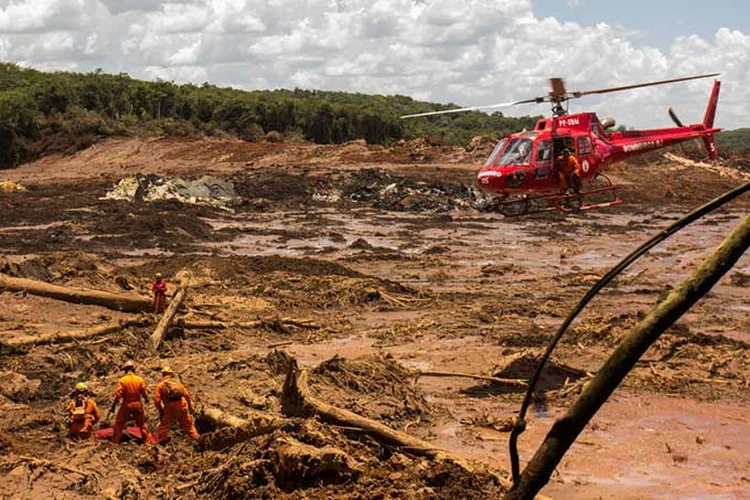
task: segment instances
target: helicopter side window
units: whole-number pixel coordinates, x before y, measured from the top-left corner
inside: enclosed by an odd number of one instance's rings
[[[536,162],[547,162],[551,159],[552,155],[552,149],[551,142],[546,140],[537,142],[537,147]]]
[[[488,167],[492,165],[495,161],[507,143],[507,139],[505,138],[499,141],[496,145],[492,152],[485,162],[483,167]]]
[[[589,136],[582,136],[577,138],[577,146],[578,156],[584,156],[592,153],[592,144]]]
[[[512,165],[522,165],[529,164],[531,159],[532,141],[529,139],[512,139],[502,155],[497,162],[497,165],[503,166]]]

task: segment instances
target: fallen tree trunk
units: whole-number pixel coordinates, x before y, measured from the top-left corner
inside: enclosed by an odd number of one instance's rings
[[[468,378],[489,381],[495,383],[506,385],[512,385],[524,388],[528,386],[526,380],[516,379],[500,378],[496,377],[456,372],[434,371],[417,371],[417,377],[427,376],[436,377],[451,377]]]
[[[174,295],[169,305],[150,338],[151,345],[154,350],[158,350],[166,332],[186,295],[187,287],[185,286],[181,286]]]
[[[308,370],[299,370],[295,361],[291,360],[283,386],[281,399],[282,411],[285,415],[307,417],[318,414],[324,422],[345,427],[355,427],[374,437],[381,442],[403,448],[413,454],[435,458],[445,455],[445,451],[427,442],[402,432],[398,431],[378,422],[361,416],[347,410],[338,408],[317,399],[311,395],[308,383]]]
[[[20,337],[12,338],[4,341],[0,341],[0,346],[13,350],[40,345],[61,343],[85,340],[113,333],[134,326],[146,326],[153,323],[149,320],[141,318],[142,319],[126,320],[97,327],[71,331],[36,335],[27,335]]]
[[[403,432],[398,431],[378,422],[326,403],[312,396],[308,384],[308,370],[299,370],[296,361],[292,359],[289,364],[281,395],[282,412],[286,415],[293,416],[308,417],[314,415],[319,416],[323,422],[347,428],[355,428],[383,443],[398,447],[404,451],[413,455],[424,456],[432,459],[449,461],[472,474],[477,474],[477,470],[462,459],[439,447]],[[508,491],[513,484],[508,480],[500,477],[487,471]]]
[[[198,423],[202,426],[205,422],[218,429],[200,436],[198,446],[202,450],[220,450],[237,443],[245,441],[257,436],[270,433],[276,430],[296,424],[293,420],[281,418],[260,412],[252,412],[249,419],[241,419],[215,408],[204,408],[198,418]]]
[[[95,290],[67,287],[29,279],[12,277],[0,274],[0,291],[22,291],[30,294],[68,302],[100,306],[115,310],[127,312],[137,312],[148,311],[153,304],[149,298],[138,295],[124,295]]]

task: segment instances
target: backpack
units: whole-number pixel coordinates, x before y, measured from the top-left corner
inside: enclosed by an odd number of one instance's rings
[[[86,398],[75,398],[75,405],[72,412],[72,421],[81,421],[85,420],[85,408]]]
[[[181,384],[179,381],[169,378],[164,383],[164,391],[163,393],[166,400],[170,402],[178,401],[182,399],[184,395],[183,389]]]

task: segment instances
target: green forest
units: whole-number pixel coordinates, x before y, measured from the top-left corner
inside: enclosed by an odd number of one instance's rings
[[[750,128],[742,128],[734,130],[723,131],[716,135],[715,141],[720,154],[723,152],[750,152]]]
[[[164,81],[149,82],[133,79],[126,74],[43,72],[9,63],[0,63],[0,168],[8,168],[52,152],[75,152],[107,136],[140,135],[194,136],[199,135],[236,137],[250,141],[259,140],[272,130],[281,133],[289,140],[303,140],[326,144],[362,139],[373,144],[386,144],[396,140],[427,136],[447,144],[465,144],[475,135],[500,136],[534,126],[538,117],[510,118],[498,113],[471,112],[424,119],[400,120],[401,115],[456,107],[417,101],[405,96],[389,96],[307,90],[245,91],[211,85],[179,85]]]
[[[401,115],[453,108],[454,104],[444,105],[418,101],[406,96],[392,96],[296,89],[288,90],[245,91],[208,84],[196,85],[180,85],[164,81],[149,82],[134,79],[125,74],[106,74],[98,70],[90,73],[44,72],[10,63],[0,63],[0,168],[8,168],[50,153],[59,152],[71,153],[110,136],[144,135],[237,137],[249,141],[259,140],[272,131],[282,133],[287,140],[304,140],[324,144],[341,143],[361,138],[372,144],[387,144],[397,140],[424,137],[447,144],[465,145],[472,137],[479,135],[497,137],[533,127],[539,116],[507,117],[499,112],[489,114],[478,111],[406,120],[398,119]],[[719,150],[750,151],[750,128],[719,133],[716,140]]]

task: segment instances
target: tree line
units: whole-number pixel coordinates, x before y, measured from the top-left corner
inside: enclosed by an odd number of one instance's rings
[[[406,96],[394,95],[389,96],[301,89],[250,91],[219,87],[208,83],[180,85],[164,81],[151,82],[134,79],[126,74],[105,74],[100,69],[90,73],[44,72],[10,63],[0,63],[0,168],[7,168],[53,152],[74,152],[108,136],[147,135],[190,136],[199,135],[236,137],[250,141],[259,140],[272,131],[281,133],[289,140],[303,140],[332,145],[362,138],[373,144],[386,144],[403,139],[426,137],[448,144],[464,145],[474,136],[500,137],[520,130],[533,128],[540,116],[508,117],[499,112],[489,114],[478,111],[404,120],[398,119],[401,115],[448,109],[457,106],[418,101]],[[718,133],[716,142],[720,150],[750,151],[750,128]]]
[[[363,139],[372,144],[387,144],[393,141],[428,136],[448,144],[464,144],[477,134],[498,137],[526,128],[532,128],[539,117],[512,118],[496,113],[473,112],[435,117],[401,120],[400,115],[445,109],[456,106],[421,102],[405,96],[389,96],[299,89],[283,90],[246,91],[212,85],[175,84],[167,81],[150,82],[134,79],[126,74],[106,74],[99,70],[90,73],[44,72],[10,63],[0,63],[0,168],[7,168],[52,152],[74,152],[108,136],[151,134],[173,136],[207,135],[236,137],[250,141],[259,140],[272,131],[281,133],[289,140],[303,140],[327,144]]]

